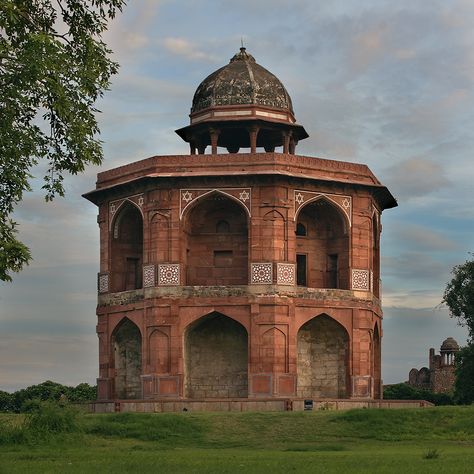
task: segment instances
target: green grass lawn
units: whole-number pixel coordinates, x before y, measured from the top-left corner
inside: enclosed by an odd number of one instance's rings
[[[266,413],[201,413],[80,415],[77,424],[67,432],[55,433],[28,426],[23,437],[18,434],[24,418],[20,415],[0,415],[0,473],[30,472],[35,473],[214,473],[273,473],[347,473],[474,473],[474,407],[439,407],[430,409],[367,410]]]

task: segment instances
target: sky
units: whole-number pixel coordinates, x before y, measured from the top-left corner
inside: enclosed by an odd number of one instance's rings
[[[465,261],[474,249],[474,165],[474,4],[471,0],[391,1],[263,0],[217,1],[199,0],[130,0],[123,13],[114,20],[104,38],[122,67],[98,106],[105,161],[102,167],[89,167],[83,175],[66,178],[67,196],[45,204],[41,188],[42,169],[35,170],[34,191],[27,194],[15,214],[21,238],[31,249],[34,260],[13,282],[0,284],[0,390],[12,391],[50,379],[65,384],[94,383],[98,373],[98,342],[95,334],[99,245],[96,207],[80,195],[94,189],[97,172],[156,155],[189,154],[189,147],[173,131],[189,124],[190,105],[196,88],[206,76],[229,61],[243,42],[250,54],[283,82],[292,99],[297,120],[311,136],[298,145],[297,154],[366,164],[398,200],[399,207],[385,211],[382,217],[381,267],[384,314],[382,352],[382,373],[385,384],[406,381],[410,369],[428,365],[428,348],[438,348],[448,335],[465,345],[467,334],[440,304],[452,267]]]

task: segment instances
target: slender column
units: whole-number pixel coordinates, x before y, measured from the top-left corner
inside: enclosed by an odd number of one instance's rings
[[[220,130],[212,128],[209,130],[211,142],[211,153],[213,154],[217,154],[217,147]]]
[[[290,138],[289,147],[289,153],[291,154],[295,154],[295,150],[297,142],[297,141],[293,136]]]
[[[283,153],[287,154],[289,153],[289,149],[290,143],[291,132],[285,131],[283,133],[282,131],[283,137]]]
[[[196,143],[193,141],[191,141],[190,144],[190,153],[191,155],[195,155],[196,153]]]
[[[251,153],[256,153],[257,139],[258,134],[259,130],[259,127],[255,126],[253,126],[249,129],[249,133],[250,143]]]

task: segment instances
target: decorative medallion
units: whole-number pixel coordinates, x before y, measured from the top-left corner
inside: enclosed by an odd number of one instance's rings
[[[167,285],[180,285],[180,264],[158,264],[158,285],[164,286]]]
[[[98,290],[99,294],[107,293],[109,290],[109,274],[107,273],[99,273],[98,276]]]
[[[357,269],[352,269],[352,289],[369,291],[370,289],[369,270]]]
[[[144,265],[143,268],[143,287],[145,288],[150,287],[154,287],[155,285],[155,265]]]
[[[277,263],[277,284],[288,285],[295,285],[295,265],[290,263]]]
[[[324,198],[333,203],[347,216],[350,227],[352,224],[352,196],[332,194],[314,192],[299,190],[294,190],[294,211],[295,219],[300,208],[307,204],[318,200],[319,199]]]
[[[273,263],[251,263],[251,284],[271,284],[273,281]]]
[[[198,199],[215,192],[216,195],[224,195],[241,203],[245,208],[249,216],[251,215],[251,188],[210,188],[206,189],[180,189],[180,220],[188,206],[190,205]]]

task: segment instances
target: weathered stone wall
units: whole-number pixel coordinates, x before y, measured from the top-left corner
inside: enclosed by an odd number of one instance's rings
[[[449,393],[453,392],[455,380],[455,367],[452,365],[446,366],[438,367],[432,372],[431,383],[431,391],[438,393]]]
[[[118,328],[113,337],[114,343],[115,383],[115,398],[122,399],[137,399],[141,398],[141,374],[142,370],[141,349],[141,337],[140,332],[136,325],[126,318]]]
[[[248,397],[248,339],[246,330],[243,326],[227,317],[214,313],[188,330],[185,336],[185,366],[186,370],[185,385],[185,396],[189,398],[217,398]]]
[[[343,398],[347,396],[347,369],[348,337],[346,332],[337,322],[324,315],[315,318],[302,326],[298,333],[298,373],[297,394],[301,397],[326,398]]]

